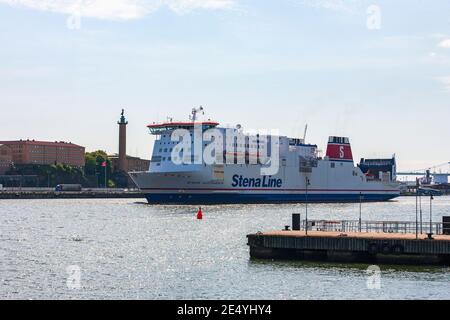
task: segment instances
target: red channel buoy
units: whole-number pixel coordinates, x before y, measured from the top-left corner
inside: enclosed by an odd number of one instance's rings
[[[201,208],[200,206],[198,213],[197,214],[197,218],[198,220],[202,220],[203,218],[203,213]]]

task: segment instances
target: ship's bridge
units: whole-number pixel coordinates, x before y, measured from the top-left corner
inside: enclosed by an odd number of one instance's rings
[[[168,133],[178,129],[183,129],[191,131],[197,126],[201,126],[203,131],[217,127],[219,123],[211,121],[205,122],[172,122],[158,123],[151,124],[147,126],[149,129],[151,134],[156,135],[160,135]]]

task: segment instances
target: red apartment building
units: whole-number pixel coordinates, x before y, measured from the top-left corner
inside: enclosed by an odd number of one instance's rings
[[[20,165],[30,164],[45,165],[49,165],[57,163],[81,167],[85,166],[85,148],[76,144],[64,142],[49,142],[30,140],[20,140],[16,141],[0,141],[0,145],[8,146],[11,150],[13,163]]]
[[[10,168],[13,162],[12,159],[12,153],[11,149],[7,146],[0,144],[0,175],[1,175],[8,171]]]

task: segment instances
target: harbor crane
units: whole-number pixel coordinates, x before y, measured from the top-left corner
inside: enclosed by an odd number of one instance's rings
[[[447,172],[442,172],[442,170],[441,169],[438,173],[437,169],[442,168],[446,167],[444,166],[449,166],[450,168],[450,162],[447,162],[440,164],[430,167],[422,169],[405,171],[406,172],[398,172],[397,175],[404,175],[417,176],[421,176],[426,175],[430,173],[434,175],[445,175],[450,176],[450,172],[447,168]]]
[[[423,177],[422,180],[425,183],[431,183],[431,180],[438,184],[444,183],[448,183],[448,179],[450,176],[450,162],[447,162],[427,168],[423,169],[406,171],[397,173],[398,176],[410,176]],[[445,173],[445,167],[447,167],[447,171]]]

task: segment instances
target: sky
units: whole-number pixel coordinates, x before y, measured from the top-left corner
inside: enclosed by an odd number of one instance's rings
[[[101,149],[114,154],[118,149],[118,121],[123,107],[128,121],[128,154],[149,159],[154,138],[147,133],[146,125],[170,117],[185,121],[193,107],[204,106],[208,117],[226,125],[241,124],[244,129],[277,129],[284,135],[301,138],[308,123],[307,141],[325,149],[328,135],[350,136],[355,157],[390,157],[395,152],[400,170],[420,169],[450,161],[450,1],[390,0],[371,1],[361,0],[125,0],[0,0],[0,140],[16,139],[61,140],[83,145],[90,151]]]

